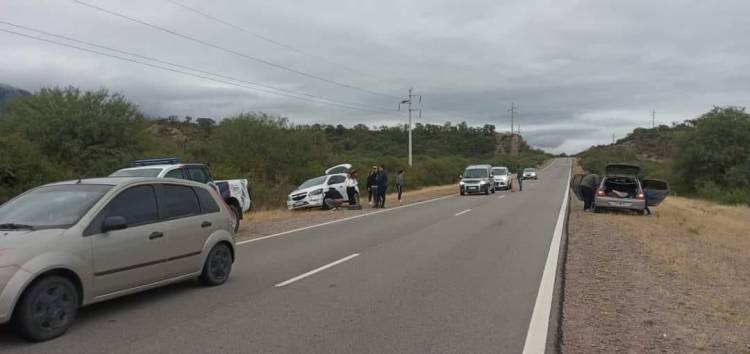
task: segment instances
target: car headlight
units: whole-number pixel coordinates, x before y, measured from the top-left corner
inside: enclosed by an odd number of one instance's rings
[[[488,183],[485,181],[481,181],[480,184],[483,185]]]
[[[309,191],[309,196],[319,195],[323,193],[323,189],[318,189],[314,190],[310,192]]]
[[[466,184],[462,181],[460,181],[459,184],[460,186],[464,186]]]

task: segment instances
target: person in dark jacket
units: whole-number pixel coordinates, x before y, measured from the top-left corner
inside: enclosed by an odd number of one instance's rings
[[[521,168],[520,167],[517,173],[517,180],[519,189],[519,193],[523,191],[523,178],[524,180],[523,173],[523,169]]]
[[[334,188],[330,188],[324,193],[323,208],[327,208],[333,210],[335,210],[347,200]]]
[[[401,204],[403,189],[405,185],[405,183],[404,170],[399,170],[397,175],[396,180],[397,198],[400,205]]]
[[[374,195],[374,190],[376,187],[376,182],[375,180],[378,172],[378,168],[377,166],[373,166],[371,171],[368,175],[366,180],[368,192],[368,202],[370,206],[373,206],[373,198],[378,196]]]
[[[579,189],[581,196],[584,201],[584,211],[589,212],[593,211],[593,207],[595,198],[595,194],[601,180],[597,174],[588,174],[582,178]]]
[[[385,200],[388,183],[388,176],[387,171],[383,165],[379,165],[379,171],[376,178],[377,189],[377,193],[378,197],[376,203],[379,208],[385,208]]]

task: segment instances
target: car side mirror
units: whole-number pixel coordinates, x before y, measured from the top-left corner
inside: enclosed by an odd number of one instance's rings
[[[128,226],[127,221],[124,217],[120,216],[112,216],[105,218],[102,224],[102,232],[105,232],[126,229]]]

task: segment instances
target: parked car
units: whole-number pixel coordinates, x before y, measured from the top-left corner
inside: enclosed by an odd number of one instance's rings
[[[459,189],[460,195],[480,193],[487,194],[496,192],[495,191],[492,170],[492,165],[470,165],[465,170],[463,174],[458,177],[460,178],[459,185]]]
[[[234,259],[235,242],[232,226],[234,216],[215,190],[205,184],[188,181],[148,178],[98,178],[48,184],[26,192],[0,206],[0,323],[11,322],[23,336],[32,341],[43,341],[62,335],[73,323],[79,307],[187,279],[197,278],[205,285],[220,285],[228,279]]]
[[[642,172],[640,166],[629,164],[618,163],[606,165],[605,174],[596,190],[594,202],[594,210],[599,211],[606,209],[632,210],[643,212],[646,206],[657,206],[667,197],[669,189],[668,183],[662,180],[650,179],[640,177]],[[578,199],[582,200],[579,188],[581,181],[585,175],[577,174],[571,180],[571,186]]]
[[[297,209],[319,207],[324,208],[323,197],[326,191],[330,188],[335,188],[345,199],[350,200],[350,197],[347,192],[347,182],[349,178],[348,173],[352,166],[351,164],[345,163],[330,168],[324,171],[324,175],[310,179],[304,182],[288,195],[287,204],[288,210]],[[357,185],[355,188],[356,192],[352,199],[359,203],[359,189]]]
[[[250,195],[250,189],[247,179],[242,179],[224,180],[214,181],[211,171],[206,164],[194,163],[180,163],[178,158],[162,158],[158,159],[151,159],[134,161],[135,167],[121,169],[109,175],[112,177],[138,177],[171,178],[190,180],[211,185],[219,192],[224,200],[231,208],[237,219],[234,228],[236,233],[239,229],[239,222],[244,218],[244,213],[251,209],[252,203]]]
[[[532,168],[525,168],[523,171],[522,177],[524,180],[528,179],[532,179],[537,180],[538,178],[537,172],[536,169]]]
[[[495,191],[500,189],[509,190],[512,188],[512,180],[510,170],[506,167],[501,166],[497,167],[492,167],[492,171],[494,186]]]

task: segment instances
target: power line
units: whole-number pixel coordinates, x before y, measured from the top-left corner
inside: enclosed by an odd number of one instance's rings
[[[217,77],[267,89],[288,93],[294,95],[299,95],[345,105],[350,106],[355,106],[374,111],[380,111],[384,113],[392,113],[392,111],[377,107],[342,101],[322,96],[318,96],[304,92],[278,88],[272,86],[249,81],[207,71],[175,63],[114,48],[65,36],[44,31],[0,20],[0,24],[11,26],[57,38],[63,39],[69,41],[115,52],[138,58],[172,66],[183,69]]]
[[[295,53],[317,59],[331,65],[365,76],[380,82],[386,82],[378,78],[361,70],[332,61],[322,56],[307,52],[290,45],[254,32],[248,29],[195,8],[180,2],[173,0],[164,0],[191,12],[239,31],[256,38],[267,42]]]
[[[300,75],[308,77],[335,85],[370,94],[385,97],[398,99],[398,97],[380,93],[352,85],[340,82],[298,70],[279,64],[240,52],[227,48],[190,36],[144,21],[93,5],[79,0],[69,0],[83,6],[137,23],[178,37],[235,55],[263,64]]]
[[[352,109],[380,113],[395,113],[388,111],[382,111],[353,106],[345,104],[334,103],[287,94],[285,94],[274,91],[262,89],[225,80],[167,67],[137,60],[121,56],[81,47],[31,35],[0,28],[0,32],[3,32],[40,41],[87,52],[139,64],[150,67],[181,74],[203,79],[252,90],[288,97],[304,101],[321,104],[335,106]]]

